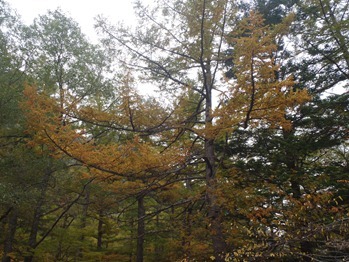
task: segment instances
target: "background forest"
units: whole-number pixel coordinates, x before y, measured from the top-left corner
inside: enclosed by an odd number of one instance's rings
[[[348,145],[349,101],[349,2],[345,0],[255,0],[250,2],[227,0],[159,0],[148,6],[136,1],[135,11],[139,19],[135,26],[113,25],[101,16],[96,19],[96,29],[100,36],[98,44],[92,44],[81,31],[78,24],[61,10],[50,11],[36,18],[31,25],[24,25],[16,13],[5,0],[0,0],[0,254],[2,262],[19,261],[326,261],[349,261],[349,149]]]

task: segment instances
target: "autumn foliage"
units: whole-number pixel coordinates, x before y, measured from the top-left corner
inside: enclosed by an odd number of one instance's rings
[[[0,88],[8,87],[8,93],[0,91],[0,107],[4,112],[19,111],[18,119],[1,115],[0,142],[0,204],[0,245],[3,262],[20,261],[280,261],[343,261],[349,257],[348,227],[348,93],[326,94],[331,88],[347,87],[348,75],[346,63],[348,33],[338,15],[342,1],[307,1],[303,4],[286,1],[282,5],[276,1],[257,1],[252,5],[241,6],[233,1],[190,0],[186,1],[158,1],[155,5],[145,6],[139,1],[135,7],[141,18],[140,25],[133,31],[122,26],[115,28],[102,19],[96,21],[103,38],[100,46],[89,44],[76,24],[59,10],[40,17],[33,25],[22,28],[22,47],[11,51],[11,36],[1,35],[7,42],[0,46],[14,56],[2,54],[4,61],[13,61],[1,67]],[[321,34],[313,42],[298,29],[311,31],[310,25]],[[17,55],[28,59],[26,69],[13,67]],[[153,96],[142,95],[141,89],[150,87],[156,91]],[[4,13],[8,7],[0,0]]]

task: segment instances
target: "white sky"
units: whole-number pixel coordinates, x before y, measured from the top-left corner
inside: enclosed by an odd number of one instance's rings
[[[12,8],[16,10],[21,17],[23,22],[26,24],[30,24],[38,15],[44,14],[49,10],[54,10],[60,7],[64,13],[73,18],[77,22],[78,22],[83,31],[91,40],[95,37],[93,25],[94,25],[94,19],[97,15],[102,14],[112,22],[122,21],[127,24],[131,24],[134,20],[133,7],[133,0],[6,0]]]

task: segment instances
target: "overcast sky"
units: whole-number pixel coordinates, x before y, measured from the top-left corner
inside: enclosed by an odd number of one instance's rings
[[[59,7],[69,16],[79,23],[84,33],[94,39],[94,31],[93,27],[94,23],[94,19],[97,15],[102,14],[110,20],[116,23],[118,21],[122,21],[128,24],[132,23],[134,20],[132,0],[6,0],[14,10],[15,8],[21,17],[24,23],[29,24],[40,14],[45,14],[49,10],[54,10]]]

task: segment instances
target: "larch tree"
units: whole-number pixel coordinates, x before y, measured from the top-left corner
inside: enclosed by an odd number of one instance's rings
[[[138,96],[129,85],[128,80],[124,81],[124,86],[120,88],[125,92],[120,93],[117,100],[104,110],[102,110],[94,105],[71,103],[63,112],[59,99],[38,93],[35,89],[31,88],[26,89],[27,102],[23,108],[30,109],[26,113],[28,124],[28,131],[33,135],[33,144],[45,144],[51,151],[51,155],[57,158],[67,156],[90,169],[90,173],[87,177],[110,183],[108,190],[114,191],[120,199],[135,197],[138,206],[137,219],[137,250],[136,261],[143,261],[143,250],[145,231],[145,199],[152,192],[165,187],[170,183],[165,181],[171,173],[181,168],[181,164],[187,156],[186,151],[180,148],[173,148],[164,152],[160,142],[162,136],[149,137],[150,130],[162,122],[164,113],[161,106],[153,100],[147,101]],[[102,231],[98,230],[99,234],[98,239],[100,249],[102,238]],[[65,124],[61,124],[62,111],[66,119]],[[99,221],[103,221],[101,212]],[[39,118],[39,121],[32,121]]]
[[[201,160],[205,160],[206,194],[206,202],[214,255],[218,261],[222,260],[227,250],[221,225],[222,213],[217,201],[216,190],[216,162],[214,148],[214,136],[212,132],[213,120],[213,91],[218,88],[216,84],[220,77],[219,70],[221,59],[224,55],[223,49],[224,39],[228,25],[234,15],[234,7],[232,1],[178,1],[172,2],[158,1],[153,10],[147,8],[138,3],[138,14],[143,19],[135,34],[125,28],[111,29],[104,20],[99,20],[99,27],[113,44],[129,52],[133,58],[128,66],[142,70],[145,78],[156,81],[160,84],[160,89],[168,91],[171,95],[175,96],[178,89],[189,89],[200,95],[195,110],[187,119],[182,119],[173,129],[179,133],[183,131],[187,132],[186,123],[193,123],[197,129],[194,133],[198,141],[203,144]],[[178,138],[177,134],[174,139]]]
[[[167,127],[172,123],[172,129],[176,131],[171,143],[176,142],[184,133],[191,133],[194,138],[192,147],[200,150],[191,150],[199,164],[204,162],[205,184],[205,203],[208,221],[206,225],[210,232],[213,257],[216,261],[223,261],[234,249],[233,245],[228,248],[223,227],[224,216],[221,204],[217,174],[218,162],[216,154],[216,142],[222,135],[233,130],[241,123],[246,127],[256,119],[273,126],[288,123],[284,118],[286,110],[309,99],[306,92],[298,92],[291,89],[294,83],[291,78],[279,81],[275,75],[279,68],[272,57],[277,48],[273,43],[277,34],[282,35],[283,31],[268,34],[263,32],[262,21],[259,16],[251,15],[251,20],[244,20],[247,24],[245,28],[241,24],[240,28],[235,28],[236,16],[236,4],[231,1],[176,1],[172,2],[158,1],[154,7],[145,7],[139,2],[136,9],[140,18],[140,24],[134,32],[126,28],[112,28],[103,19],[99,20],[98,27],[105,35],[105,42],[108,47],[117,51],[125,50],[133,58],[123,62],[141,73],[140,79],[158,86],[160,91],[176,96],[181,89],[199,96],[193,105],[194,111],[176,122],[168,118],[162,125]],[[239,33],[235,30],[245,31],[245,38],[236,37],[237,44],[234,69],[239,78],[229,83],[223,81],[223,62],[232,56],[225,52],[230,42],[229,36]],[[223,94],[220,106],[216,111],[215,103],[218,94]]]

